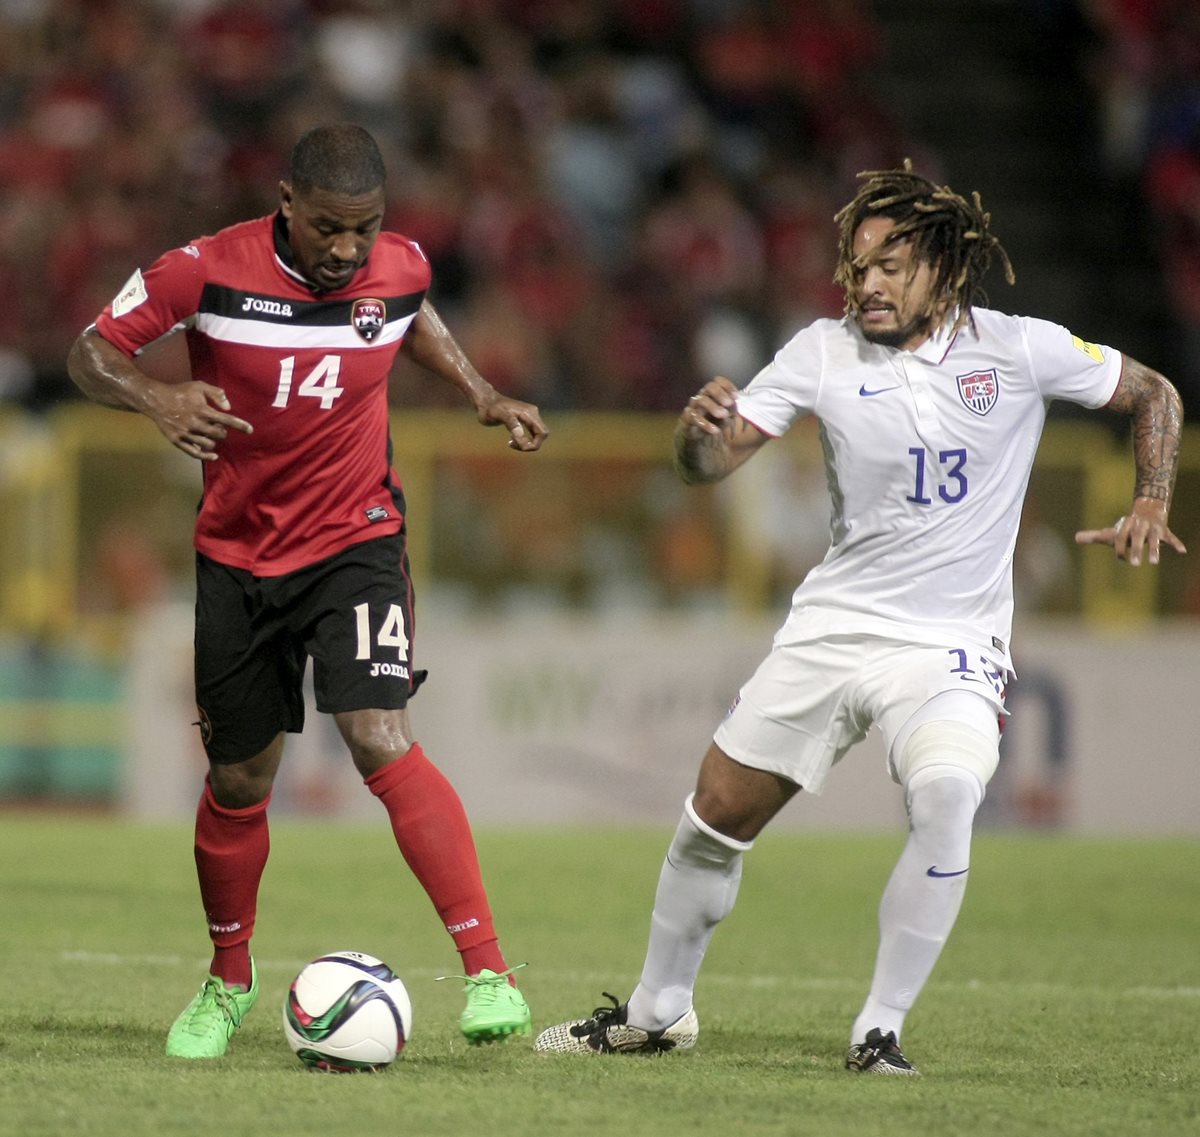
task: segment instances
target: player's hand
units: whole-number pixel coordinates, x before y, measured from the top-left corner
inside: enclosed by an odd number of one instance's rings
[[[485,426],[503,425],[508,429],[510,436],[508,444],[510,448],[521,451],[530,452],[538,450],[548,435],[548,431],[542,421],[537,406],[505,396],[497,395],[494,399],[477,408],[478,421]]]
[[[697,394],[692,396],[680,416],[680,425],[686,437],[697,439],[704,434],[718,435],[732,427],[736,416],[736,398],[738,389],[732,381],[719,375],[704,385]]]
[[[1137,567],[1141,564],[1143,549],[1147,550],[1147,562],[1155,566],[1159,563],[1161,547],[1165,544],[1179,554],[1187,553],[1184,544],[1167,526],[1167,508],[1164,502],[1147,498],[1135,498],[1130,514],[1121,517],[1111,526],[1101,529],[1079,531],[1074,535],[1077,544],[1106,544],[1112,546],[1118,559]]]
[[[207,383],[193,381],[179,384],[160,384],[155,390],[155,396],[146,412],[166,438],[181,451],[204,462],[217,459],[216,445],[227,437],[230,429],[249,434],[253,432],[252,424],[229,413],[231,408],[224,391]]]

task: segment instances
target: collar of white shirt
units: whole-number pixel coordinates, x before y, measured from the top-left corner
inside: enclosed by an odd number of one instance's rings
[[[949,313],[941,325],[925,341],[912,351],[913,355],[925,362],[939,366],[945,359],[962,329],[952,330],[958,316],[958,309]]]

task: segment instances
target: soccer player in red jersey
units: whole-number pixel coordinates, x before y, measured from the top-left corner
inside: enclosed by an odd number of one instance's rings
[[[535,406],[501,395],[479,375],[429,302],[430,264],[415,242],[383,229],[385,165],[373,137],[357,126],[339,123],[310,130],[296,144],[277,213],[227,228],[163,255],[143,273],[139,269],[73,346],[68,363],[73,381],[98,404],[144,413],[174,446],[202,462],[204,493],[197,521],[196,696],[209,769],[195,821],[195,859],[214,952],[209,976],[168,1034],[167,1054],[187,1058],[220,1057],[259,993],[258,975],[250,953],[259,885],[269,849],[267,810],[286,732],[303,729],[302,676],[311,656],[317,708],[332,715],[364,782],[385,806],[401,853],[433,902],[463,961],[467,1002],[460,1026],[468,1041],[485,1042],[530,1032],[530,1011],[501,954],[468,820],[458,794],[415,742],[406,705],[425,675],[413,668],[413,595],[406,549],[405,498],[391,461],[386,381],[398,350],[464,393],[482,426],[504,426],[514,450],[536,452],[548,434]],[[150,343],[179,328],[186,329],[192,379],[179,385],[160,382],[139,368],[135,358]]]

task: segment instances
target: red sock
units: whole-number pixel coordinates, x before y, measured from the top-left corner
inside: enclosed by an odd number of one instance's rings
[[[258,888],[269,853],[267,806],[270,799],[244,809],[229,809],[216,802],[207,779],[197,812],[195,832],[195,857],[202,901],[215,951],[210,971],[229,985],[238,985],[248,990],[251,984],[249,943],[255,923]]]
[[[461,799],[444,775],[428,759],[419,744],[414,744],[408,752],[365,778],[365,784],[385,805],[398,846],[408,865],[429,896],[454,942],[468,975],[475,975],[484,967],[500,973],[506,969],[498,944],[471,830]]]

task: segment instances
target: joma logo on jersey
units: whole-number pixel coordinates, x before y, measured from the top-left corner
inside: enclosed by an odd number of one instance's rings
[[[376,299],[360,299],[354,302],[351,313],[351,322],[354,329],[364,341],[370,343],[384,330],[386,319],[386,306],[383,301]]]
[[[254,297],[246,297],[243,302],[242,311],[289,317],[293,316],[293,310],[290,304],[275,300],[267,300]]]
[[[410,679],[410,673],[407,667],[402,664],[372,662],[369,674],[372,677],[386,676],[406,679]]]
[[[981,416],[986,415],[996,403],[998,396],[999,384],[997,372],[993,369],[985,372],[977,372],[956,377],[959,394],[965,406],[974,413]]]

